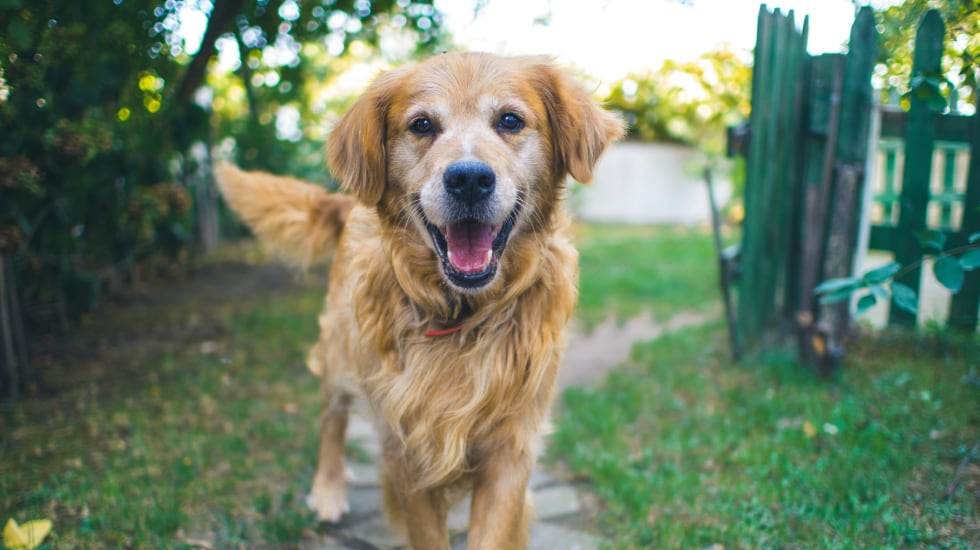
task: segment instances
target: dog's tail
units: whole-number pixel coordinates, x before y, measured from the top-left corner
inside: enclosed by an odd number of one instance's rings
[[[345,222],[354,204],[353,196],[331,193],[322,187],[293,178],[258,172],[245,172],[228,163],[222,163],[214,170],[217,184],[226,201],[261,240],[287,261],[304,268],[334,252]]]

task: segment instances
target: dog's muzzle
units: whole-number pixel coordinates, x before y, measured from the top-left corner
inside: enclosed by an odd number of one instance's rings
[[[477,161],[460,161],[449,166],[443,174],[443,187],[449,201],[447,216],[450,221],[443,227],[437,227],[422,216],[434,243],[446,277],[452,284],[465,289],[479,289],[493,280],[510,233],[516,220],[518,206],[511,212],[503,223],[494,223],[490,204],[496,188],[496,176],[490,165]]]

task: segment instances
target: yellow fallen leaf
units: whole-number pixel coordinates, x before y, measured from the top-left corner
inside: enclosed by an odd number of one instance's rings
[[[22,549],[31,550],[39,546],[52,529],[52,522],[47,519],[34,520],[26,522],[22,525],[18,525],[14,519],[10,517],[3,530],[3,539],[4,545],[11,549]]]
[[[817,432],[816,429],[811,422],[808,420],[802,424],[802,429],[807,438],[811,438],[815,436]]]

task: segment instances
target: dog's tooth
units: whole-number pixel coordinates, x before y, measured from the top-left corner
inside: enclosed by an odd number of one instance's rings
[[[492,249],[488,249],[486,255],[485,264],[489,264],[491,262],[493,253]]]

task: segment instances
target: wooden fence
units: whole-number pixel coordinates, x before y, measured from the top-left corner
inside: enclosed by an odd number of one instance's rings
[[[822,279],[850,274],[856,239],[868,146],[869,124],[874,92],[869,84],[875,56],[876,34],[871,8],[860,10],[851,31],[849,53],[811,56],[806,51],[808,20],[798,29],[793,12],[769,11],[764,4],[760,9],[752,88],[752,113],[742,154],[746,155],[745,221],[741,249],[737,318],[739,347],[757,346],[768,328],[776,325],[794,329],[805,357],[824,368],[832,368],[842,333],[847,329],[848,313],[845,305],[822,306],[815,299],[813,290]]]
[[[960,249],[967,244],[968,236],[980,231],[980,125],[976,115],[964,116],[956,113],[955,97],[950,100],[950,112],[943,114],[930,108],[928,97],[912,93],[910,97],[910,108],[907,113],[895,107],[882,109],[879,153],[880,183],[875,191],[869,249],[893,252],[897,262],[910,268],[895,280],[913,289],[920,289],[922,276],[923,232],[941,235],[942,249],[948,251]],[[938,11],[930,11],[923,17],[917,32],[911,77],[941,73],[941,60],[946,31]],[[965,272],[962,288],[951,298],[948,326],[967,331],[976,331],[980,296],[980,271]],[[888,324],[910,326],[916,323],[916,314],[891,304]]]
[[[919,288],[922,230],[936,229],[946,236],[946,248],[963,247],[980,226],[980,154],[971,154],[967,188],[961,192],[953,175],[967,150],[980,151],[977,117],[933,113],[927,100],[913,94],[909,113],[886,111],[880,121],[880,137],[871,134],[876,92],[870,86],[878,39],[870,7],[859,10],[851,30],[848,53],[811,56],[806,52],[808,21],[797,27],[793,12],[769,11],[764,4],[760,9],[752,89],[752,113],[746,128],[730,135],[730,153],[746,155],[745,221],[740,252],[736,333],[739,348],[758,346],[772,327],[787,329],[796,336],[802,358],[826,371],[832,369],[840,359],[851,316],[848,301],[819,301],[814,290],[822,280],[851,278],[863,212],[865,181],[875,155],[884,155],[885,184],[875,197],[881,221],[870,229],[870,248],[892,250],[904,268],[894,281],[915,289]],[[944,32],[939,14],[933,10],[923,18],[917,39],[912,77],[939,74]],[[951,305],[950,324],[959,328],[976,331],[980,270],[972,271]],[[899,307],[891,307],[891,322],[912,325],[916,317]],[[938,190],[930,194],[929,184],[934,156],[940,158]],[[926,224],[929,211],[938,222],[935,228]]]

